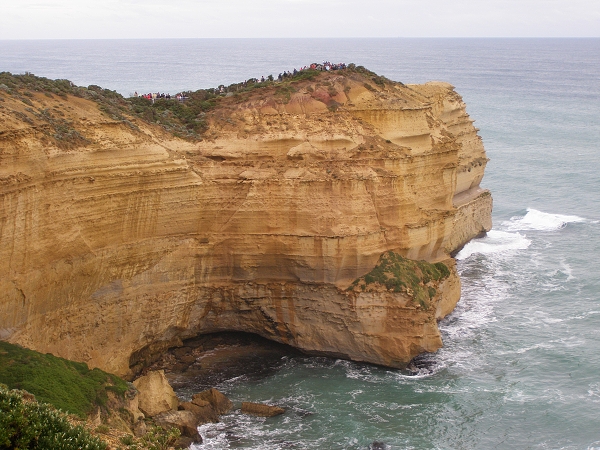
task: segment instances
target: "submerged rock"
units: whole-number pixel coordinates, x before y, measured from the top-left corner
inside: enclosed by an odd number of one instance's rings
[[[387,448],[386,444],[382,442],[378,441],[375,441],[369,445],[369,450],[386,450]]]
[[[286,410],[277,406],[273,406],[259,403],[247,402],[243,402],[241,409],[242,413],[259,416],[266,417],[271,417],[283,414]]]

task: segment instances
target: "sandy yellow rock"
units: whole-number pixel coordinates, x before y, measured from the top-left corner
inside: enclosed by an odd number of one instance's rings
[[[207,117],[210,126],[202,143],[189,143],[172,137],[157,127],[133,120],[138,128],[107,118],[94,103],[80,98],[50,99],[36,92],[30,99],[34,109],[57,107],[90,144],[65,150],[43,139],[37,120],[19,101],[7,97],[0,112],[0,338],[128,376],[158,352],[196,334],[226,330],[248,331],[313,352],[401,367],[419,352],[436,350],[442,344],[435,320],[451,311],[461,294],[455,269],[429,311],[418,310],[405,296],[388,292],[356,293],[346,291],[352,281],[370,271],[384,252],[391,250],[410,258],[439,261],[491,226],[492,197],[480,185],[487,160],[483,145],[459,95],[445,82],[406,86],[392,81],[377,85],[367,74],[334,71],[294,85],[289,99],[277,94],[277,87],[258,89],[242,97],[225,97]],[[15,112],[30,115],[30,122],[19,121]]]
[[[133,384],[139,392],[138,398],[139,400],[138,407],[147,417],[153,417],[161,413],[178,409],[178,399],[173,389],[170,385],[162,369],[158,371],[153,371],[133,381]]]

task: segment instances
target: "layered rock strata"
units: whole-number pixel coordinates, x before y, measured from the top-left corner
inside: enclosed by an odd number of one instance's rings
[[[403,85],[350,70],[321,74],[316,78],[224,97],[204,119],[210,125],[201,143],[184,142],[141,120],[115,121],[100,111],[95,103],[77,97],[56,98],[33,92],[26,103],[0,92],[0,319],[0,338],[128,376],[159,352],[197,334],[228,330],[248,331],[308,351],[403,368],[417,353],[438,349],[442,342],[435,321],[451,311],[460,296],[460,284],[449,254],[491,226],[491,195],[479,187],[487,160],[482,143],[460,97],[449,84]],[[426,309],[411,300],[410,293],[382,289],[375,293],[347,290],[353,281],[372,270],[382,254],[390,250],[414,260],[445,261],[452,273],[435,287],[436,295]],[[44,132],[43,111],[59,114],[82,139],[69,147],[61,146]]]

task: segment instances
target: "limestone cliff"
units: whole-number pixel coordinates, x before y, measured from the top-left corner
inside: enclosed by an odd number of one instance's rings
[[[226,330],[248,331],[310,351],[402,368],[417,354],[442,346],[436,320],[450,312],[460,296],[459,282],[450,253],[491,226],[491,195],[479,187],[487,160],[483,146],[460,97],[449,84],[402,85],[363,71],[343,70],[224,97],[202,119],[209,125],[201,142],[185,142],[140,119],[113,120],[92,101],[68,95],[61,97],[36,92],[0,94],[0,338],[127,376],[153,354],[197,334]],[[451,275],[430,285],[437,292],[426,307],[411,300],[411,291],[347,289],[356,279],[369,273],[388,250],[415,260],[446,261]]]

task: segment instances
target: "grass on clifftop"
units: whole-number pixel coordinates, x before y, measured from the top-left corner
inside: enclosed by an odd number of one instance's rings
[[[416,261],[405,258],[391,251],[383,254],[378,263],[372,271],[354,281],[349,289],[359,289],[367,292],[378,286],[383,286],[392,292],[404,292],[411,296],[421,307],[427,308],[431,299],[437,294],[434,287],[428,285],[433,281],[440,281],[450,276],[450,270],[444,263],[440,262],[434,264],[423,261]]]
[[[112,391],[121,396],[127,391],[128,387],[127,383],[118,377],[96,369],[90,370],[86,364],[75,362],[26,349],[0,340],[0,382],[6,385],[11,389],[20,389],[25,390],[36,396],[38,401],[48,403],[59,409],[69,413],[75,414],[83,418],[96,406],[104,406],[107,401],[107,391]]]
[[[13,96],[29,106],[33,106],[30,99],[34,92],[42,93],[48,97],[57,96],[65,100],[70,95],[94,101],[98,104],[100,110],[107,114],[112,120],[120,121],[136,129],[136,125],[130,119],[135,117],[152,124],[157,124],[173,135],[190,140],[201,140],[208,126],[205,117],[206,113],[215,108],[222,97],[233,95],[242,101],[253,90],[271,87],[277,87],[275,95],[286,101],[295,90],[293,86],[304,81],[313,80],[325,73],[315,70],[305,70],[276,82],[271,75],[263,82],[253,79],[216,89],[202,89],[182,92],[186,98],[185,103],[174,99],[158,99],[154,101],[140,97],[125,98],[117,92],[94,85],[80,87],[65,79],[53,80],[28,73],[16,75],[8,72],[0,72],[0,103],[3,96]],[[69,127],[68,123],[58,118],[47,117],[41,110],[43,117],[55,130],[53,137],[66,148],[86,144],[85,138]],[[361,66],[348,64],[347,68],[333,73],[358,73],[373,83],[382,86],[391,81],[386,78],[378,75]]]

